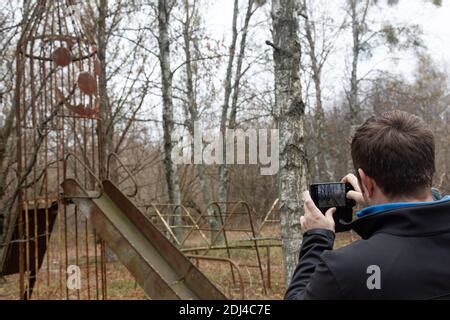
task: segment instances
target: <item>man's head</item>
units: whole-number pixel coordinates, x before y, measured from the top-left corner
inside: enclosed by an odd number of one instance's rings
[[[428,199],[431,195],[432,180],[435,170],[435,147],[433,134],[421,118],[405,112],[399,111],[385,112],[381,115],[369,118],[364,124],[357,129],[352,140],[351,153],[355,169],[358,173],[359,180],[366,202],[370,205],[392,201],[411,199]]]

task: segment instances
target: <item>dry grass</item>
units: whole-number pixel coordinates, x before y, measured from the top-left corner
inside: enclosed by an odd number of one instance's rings
[[[243,249],[236,249],[231,251],[232,260],[239,265],[240,270],[245,287],[245,299],[282,299],[284,294],[284,282],[282,258],[282,252],[280,247],[273,247],[270,251],[270,257],[271,285],[266,294],[264,292],[259,268],[254,267],[257,263],[255,250]],[[78,291],[70,291],[67,297],[63,281],[59,279],[59,267],[55,264],[50,270],[51,280],[49,286],[47,283],[47,271],[44,263],[44,269],[39,273],[38,287],[32,299],[96,299],[97,295],[102,298],[101,284],[97,290],[95,275],[95,266],[91,259],[89,266],[90,280],[88,290],[86,281],[82,282],[82,288]],[[112,262],[107,264],[107,299],[124,300],[133,299],[137,300],[148,299],[145,294],[124,266],[119,262]],[[235,283],[232,279],[229,263],[201,260],[198,267],[230,298],[237,299],[241,298],[237,273],[235,271]],[[19,278],[17,274],[0,279],[0,300],[8,300],[19,299],[18,288]],[[335,246],[337,248],[348,244],[356,240],[357,236],[350,232],[337,234]],[[261,247],[260,252],[265,281],[267,285],[267,250]],[[87,273],[86,257],[80,256],[79,261],[82,274],[85,280]],[[209,255],[226,258],[228,256],[225,250],[218,250],[210,253]],[[271,227],[264,231],[264,236],[268,237],[275,236],[277,232]]]

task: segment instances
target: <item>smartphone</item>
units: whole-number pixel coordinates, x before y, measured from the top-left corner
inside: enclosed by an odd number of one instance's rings
[[[312,184],[310,187],[310,191],[311,197],[316,205],[323,214],[329,209],[335,207],[337,209],[333,216],[335,221],[335,228],[336,232],[348,231],[350,228],[345,224],[352,221],[353,217],[353,208],[356,204],[354,200],[347,199],[346,194],[351,190],[355,190],[350,183],[344,183],[333,182],[331,183],[322,183]]]

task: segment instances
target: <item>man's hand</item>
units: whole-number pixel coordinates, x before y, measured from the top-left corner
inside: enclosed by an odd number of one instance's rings
[[[353,174],[348,174],[340,181],[343,183],[349,183],[353,186],[354,190],[349,191],[346,195],[348,199],[350,199],[354,200],[359,207],[366,207],[367,205],[362,192],[359,185],[358,180],[358,178]]]
[[[327,211],[325,215],[317,208],[312,199],[308,190],[303,193],[304,207],[304,215],[300,219],[301,227],[304,232],[314,229],[326,229],[335,232],[335,223],[333,218],[336,208],[332,208]]]

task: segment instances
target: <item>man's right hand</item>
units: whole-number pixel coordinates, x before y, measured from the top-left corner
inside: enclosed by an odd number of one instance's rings
[[[348,174],[340,181],[343,183],[349,183],[353,186],[354,190],[349,191],[346,195],[348,199],[351,199],[355,201],[357,206],[362,207],[366,207],[367,205],[362,192],[359,185],[357,177],[353,174]]]

